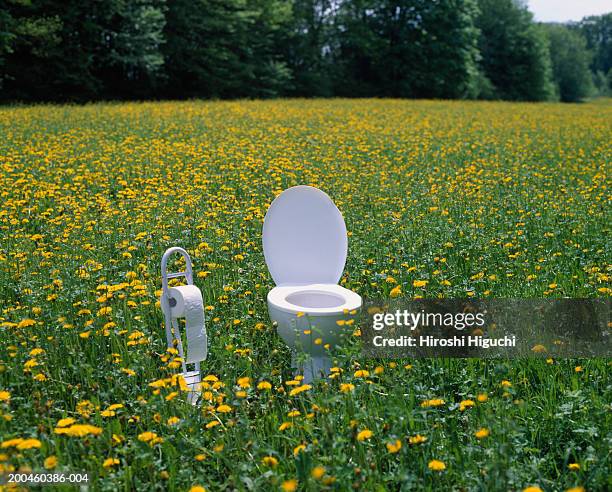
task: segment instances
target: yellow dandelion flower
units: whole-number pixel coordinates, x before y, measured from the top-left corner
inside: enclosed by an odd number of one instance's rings
[[[166,401],[170,401],[179,396],[179,392],[175,391],[174,392],[170,392],[165,398]]]
[[[298,481],[295,479],[288,479],[290,480],[286,480],[281,484],[281,488],[283,492],[294,492],[297,490],[298,486]]]
[[[56,434],[65,435],[72,437],[85,437],[89,435],[96,436],[102,434],[102,429],[98,427],[92,425],[86,424],[76,424],[66,427],[56,428],[54,431]]]
[[[242,377],[237,380],[237,383],[240,388],[246,389],[250,387],[251,386],[250,381],[251,383],[251,378],[249,377]]]
[[[262,458],[262,463],[266,466],[272,467],[276,467],[277,466],[279,462],[278,461],[275,457],[271,456],[264,456],[266,457]]]
[[[289,396],[295,396],[303,392],[310,390],[312,386],[308,384],[305,384],[294,388],[290,391]]]
[[[149,442],[157,438],[158,437],[156,433],[151,431],[147,431],[138,435],[138,440],[139,440],[143,442]]]
[[[447,468],[444,462],[439,460],[434,459],[434,460],[429,461],[428,466],[429,469],[433,471],[443,471]]]
[[[18,450],[38,449],[42,446],[41,442],[37,439],[33,438],[28,438],[30,439],[25,439],[16,446]]]
[[[535,344],[531,349],[532,352],[537,353],[546,353],[547,351],[546,347],[544,345],[540,344]]]
[[[311,477],[315,479],[315,480],[319,480],[324,476],[326,472],[326,468],[322,466],[318,465],[320,466],[315,466],[311,471]]]
[[[24,439],[22,438],[14,438],[2,442],[0,445],[0,448],[5,449],[11,447],[15,447],[24,441]]]
[[[402,295],[402,290],[400,285],[396,285],[389,293],[390,297],[392,298],[396,298]]]
[[[36,325],[36,321],[32,319],[27,318],[22,320],[17,324],[17,328],[25,328]]]
[[[112,312],[112,307],[108,306],[109,307],[104,307],[100,308],[97,312],[97,316],[99,317],[107,315],[110,315]]]
[[[199,485],[193,485],[189,490],[189,492],[207,492],[205,488],[203,486]]]
[[[64,418],[59,420],[56,425],[56,427],[60,428],[62,427],[66,427],[73,424],[73,423],[77,421],[73,418],[71,417],[67,417],[69,418]]]
[[[485,428],[481,428],[475,433],[475,437],[478,439],[482,439],[487,437],[490,435],[490,431],[489,430]]]
[[[106,459],[105,460],[102,466],[105,468],[110,468],[120,463],[119,459],[110,457]]]
[[[410,436],[408,440],[410,445],[417,445],[423,443],[427,441],[427,437],[418,434],[414,436]]]
[[[445,404],[445,400],[438,398],[434,398],[436,399],[425,400],[419,405],[423,408],[433,407],[437,407],[441,406]]]
[[[349,383],[344,383],[340,384],[340,390],[342,393],[346,393],[351,392],[353,391],[355,387],[353,384]]]
[[[372,431],[368,429],[364,429],[357,434],[357,439],[358,441],[362,441],[370,439],[373,436],[373,432]]]
[[[475,403],[473,400],[469,399],[465,400],[460,401],[459,410],[463,412],[464,411],[468,408],[472,407],[476,404]]]
[[[402,447],[402,444],[400,440],[396,440],[393,442],[386,443],[386,447],[389,453],[394,454],[400,451]]]

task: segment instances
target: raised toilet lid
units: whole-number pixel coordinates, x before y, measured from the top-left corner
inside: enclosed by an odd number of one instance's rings
[[[266,214],[263,226],[263,249],[266,262],[271,275],[276,285],[335,284],[340,280],[346,261],[348,244],[346,227],[341,213],[327,194],[316,188],[308,186],[296,186],[286,190],[273,201]]]

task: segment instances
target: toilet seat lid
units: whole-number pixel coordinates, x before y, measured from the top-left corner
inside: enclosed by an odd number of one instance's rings
[[[284,191],[272,202],[265,216],[263,227],[263,250],[267,266],[276,285],[299,285],[315,283],[326,284],[337,284],[341,277],[346,261],[348,244],[346,227],[341,213],[327,194],[316,188],[309,186],[295,186]]]

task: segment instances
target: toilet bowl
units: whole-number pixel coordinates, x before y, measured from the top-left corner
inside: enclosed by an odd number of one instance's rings
[[[270,318],[276,323],[278,334],[293,351],[293,366],[297,372],[302,372],[306,383],[329,373],[331,366],[330,349],[337,345],[343,333],[352,332],[354,328],[350,321],[362,306],[362,300],[358,294],[338,285],[345,265],[348,245],[345,223],[340,212],[327,194],[311,186],[296,186],[286,190],[273,201],[266,214],[263,227],[263,247],[266,263],[276,286],[268,293],[267,301]]]

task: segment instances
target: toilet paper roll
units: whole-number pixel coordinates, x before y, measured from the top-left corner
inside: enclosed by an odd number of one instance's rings
[[[186,322],[186,333],[187,345],[186,362],[191,363],[204,360],[207,356],[207,336],[205,327],[203,299],[200,289],[194,285],[182,285],[184,286],[173,287],[168,290],[168,294],[170,309],[170,314],[172,318],[180,318],[184,317]]]

